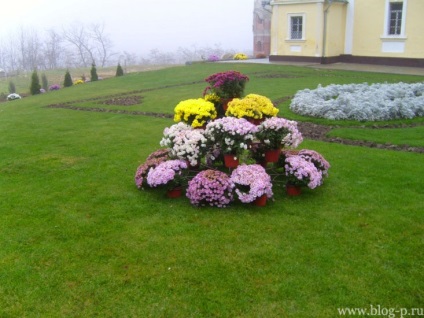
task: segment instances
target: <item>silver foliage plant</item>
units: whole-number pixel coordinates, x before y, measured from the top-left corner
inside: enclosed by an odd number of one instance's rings
[[[409,84],[401,82],[396,84],[380,83],[370,85],[367,83],[342,85],[334,84],[323,87],[320,84],[315,90],[305,89],[297,92],[291,102],[290,109],[294,112],[301,115],[324,118],[332,120],[340,120],[375,121],[417,117],[424,116],[424,83],[417,83]]]

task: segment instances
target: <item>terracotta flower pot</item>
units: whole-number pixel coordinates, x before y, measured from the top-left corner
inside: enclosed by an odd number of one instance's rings
[[[182,193],[182,187],[177,187],[172,189],[171,189],[167,191],[167,196],[170,198],[176,198],[181,197]]]
[[[239,164],[239,160],[235,155],[231,154],[225,154],[224,157],[224,161],[225,167],[230,168],[236,168]]]
[[[267,195],[265,194],[261,196],[254,200],[253,203],[256,206],[266,206],[267,200]]]
[[[231,101],[232,101],[233,98],[229,98],[225,99],[221,99],[222,107],[222,108],[225,114],[226,110],[227,112],[228,107],[228,103]]]
[[[271,150],[267,150],[265,153],[265,161],[271,163],[278,162],[278,161],[280,154],[281,150],[279,149],[275,149]]]
[[[301,186],[287,184],[286,187],[286,192],[288,196],[297,196],[301,194]]]

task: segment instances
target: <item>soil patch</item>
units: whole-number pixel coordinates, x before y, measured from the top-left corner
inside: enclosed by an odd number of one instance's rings
[[[127,96],[125,97],[115,97],[99,102],[99,104],[111,105],[126,106],[130,106],[140,104],[142,103],[143,96]]]

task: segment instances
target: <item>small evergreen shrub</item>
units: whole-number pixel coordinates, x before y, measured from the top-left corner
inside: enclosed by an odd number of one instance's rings
[[[40,91],[41,87],[39,78],[38,74],[36,70],[34,70],[32,74],[31,80],[30,93],[33,95],[40,94]]]
[[[125,75],[124,74],[123,70],[119,62],[117,68],[116,73],[116,77],[121,76]]]
[[[48,81],[47,76],[43,73],[41,77],[42,84],[41,84],[43,89],[45,90],[43,91],[47,91],[48,89]]]
[[[96,66],[95,68],[95,64],[93,61],[92,66],[92,67],[90,71],[91,75],[91,81],[97,81],[99,79],[97,73]]]
[[[11,94],[16,93],[16,87],[13,81],[10,81],[9,83],[9,87],[8,87],[10,95]]]
[[[64,83],[63,87],[69,87],[73,86],[73,82],[71,76],[69,72],[69,70],[67,70],[65,74]]]

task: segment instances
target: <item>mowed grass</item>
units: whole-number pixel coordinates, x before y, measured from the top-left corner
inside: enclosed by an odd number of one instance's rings
[[[418,127],[400,128],[371,129],[359,128],[340,128],[331,130],[328,135],[334,137],[338,137],[357,140],[371,141],[384,144],[387,143],[398,145],[407,145],[415,147],[424,147],[424,126],[416,126]]]
[[[396,75],[327,71],[285,66],[204,64],[146,72],[79,86],[0,105],[0,317],[339,317],[337,308],[379,306],[387,308],[417,308],[424,304],[423,209],[423,155],[419,154],[357,147],[306,140],[300,147],[318,150],[331,164],[330,175],[322,187],[314,190],[305,189],[300,197],[288,198],[281,187],[274,188],[275,199],[264,208],[235,204],[225,209],[192,207],[187,198],[167,199],[162,190],[136,190],[133,179],[136,168],[150,153],[158,148],[163,128],[173,123],[171,119],[102,112],[87,112],[43,106],[70,101],[77,106],[172,113],[173,107],[182,99],[199,97],[205,85],[200,83],[204,77],[218,71],[236,69],[252,77],[245,92],[266,95],[273,99],[281,98],[307,86],[314,87],[323,81],[338,83],[353,81],[418,81],[422,78]],[[142,89],[143,103],[129,107],[100,105],[88,99],[129,92]],[[401,129],[399,135],[411,139],[408,129]],[[282,77],[281,73],[302,76],[297,79]]]

